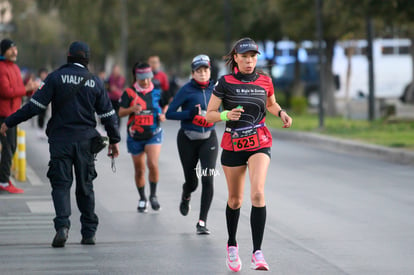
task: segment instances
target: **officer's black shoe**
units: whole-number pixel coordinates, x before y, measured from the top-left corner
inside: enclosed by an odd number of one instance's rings
[[[58,248],[60,247],[64,247],[68,237],[68,228],[64,227],[63,227],[59,229],[58,229],[56,233],[52,243],[52,247]]]
[[[95,236],[90,236],[92,237],[83,237],[81,241],[81,244],[86,245],[94,245],[96,244],[96,240]]]

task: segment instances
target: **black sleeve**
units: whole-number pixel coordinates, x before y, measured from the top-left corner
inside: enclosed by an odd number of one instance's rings
[[[98,95],[95,108],[100,119],[102,124],[103,124],[108,135],[110,144],[118,143],[121,139],[120,137],[118,121],[117,116],[113,108],[108,95],[101,84],[98,87],[100,91]]]
[[[169,92],[163,91],[161,89],[161,94],[159,103],[161,107],[163,107],[167,105],[168,105],[169,101],[171,97],[170,98]]]
[[[216,84],[213,90],[213,94],[218,97],[218,98],[223,99],[224,95],[224,85],[225,81],[224,77],[221,77]]]
[[[129,108],[129,107],[131,103],[131,98],[129,97],[127,92],[125,91],[124,91],[120,99],[120,106],[124,108]]]

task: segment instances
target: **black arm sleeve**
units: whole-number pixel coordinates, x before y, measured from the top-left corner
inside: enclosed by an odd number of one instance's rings
[[[121,139],[120,137],[118,121],[116,113],[112,106],[110,101],[108,95],[104,89],[102,89],[97,99],[95,108],[100,119],[102,124],[103,124],[108,135],[110,144],[118,143]]]

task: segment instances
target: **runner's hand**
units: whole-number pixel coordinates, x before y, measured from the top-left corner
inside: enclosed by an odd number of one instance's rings
[[[230,120],[236,121],[240,119],[242,112],[244,112],[244,109],[239,107],[240,108],[235,108],[230,111],[227,115],[227,116],[229,119]]]
[[[280,113],[280,117],[284,125],[283,124],[283,128],[290,128],[292,124],[292,118],[284,111]]]
[[[166,120],[165,115],[166,114],[161,114],[160,112],[159,117],[160,122],[164,122]]]
[[[133,113],[137,114],[141,112],[142,110],[142,106],[138,104],[136,105],[134,105],[130,107],[131,111],[131,113]]]

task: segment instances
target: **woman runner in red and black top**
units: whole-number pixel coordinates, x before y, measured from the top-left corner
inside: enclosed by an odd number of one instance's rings
[[[251,200],[252,206],[250,219],[253,243],[253,252],[251,266],[254,269],[269,270],[268,265],[264,259],[261,249],[266,217],[266,209],[264,195],[264,189],[267,171],[270,161],[272,141],[271,134],[265,125],[266,109],[272,114],[281,118],[284,128],[290,128],[292,120],[276,101],[272,81],[270,77],[256,71],[257,55],[259,53],[257,44],[251,38],[243,38],[236,42],[229,54],[225,57],[226,63],[233,72],[220,78],[214,90],[208,105],[206,118],[208,122],[214,123],[221,120],[226,121],[226,125],[221,144],[223,150],[221,158],[222,167],[226,177],[228,188],[228,199],[226,211],[226,219],[229,238],[227,245],[227,264],[230,270],[238,272],[241,268],[241,263],[238,253],[238,245],[236,239],[237,228],[243,197],[246,170],[249,169],[249,175],[251,186]],[[223,106],[224,111],[218,112],[220,105]]]

